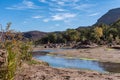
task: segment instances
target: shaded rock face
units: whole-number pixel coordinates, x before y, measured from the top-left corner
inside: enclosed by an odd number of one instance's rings
[[[117,8],[109,10],[105,15],[104,15],[99,19],[98,20],[96,24],[102,24],[100,23],[108,24],[108,25],[113,23],[117,21],[119,18],[120,20],[120,8]]]

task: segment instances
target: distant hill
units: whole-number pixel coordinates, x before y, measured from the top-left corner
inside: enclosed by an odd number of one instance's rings
[[[48,33],[47,32],[35,31],[29,31],[27,32],[23,32],[21,33],[24,39],[27,38],[31,40],[35,41],[47,35]],[[0,31],[0,39],[1,37],[2,31],[1,33]],[[4,33],[3,34],[4,36]],[[17,36],[17,33],[16,34]]]
[[[23,32],[23,35],[24,37],[32,40],[35,41],[45,36],[46,35],[48,34],[46,32],[34,31],[30,31],[28,32]]]
[[[113,23],[117,21],[119,18],[120,20],[120,8],[117,8],[109,10],[105,15],[104,15],[100,18],[98,20],[96,24],[102,24],[100,23],[108,24],[108,25]]]
[[[81,26],[75,29],[77,30],[80,31],[78,30],[89,28],[93,26]]]

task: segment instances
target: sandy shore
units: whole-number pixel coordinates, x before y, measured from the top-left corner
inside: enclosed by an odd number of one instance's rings
[[[120,80],[120,74],[102,74],[97,72],[84,70],[80,70],[66,69],[62,69],[52,68],[47,66],[41,65],[30,65],[24,64],[21,70],[20,70],[18,75],[16,75],[15,80]]]
[[[120,49],[114,49],[103,47],[96,47],[98,48],[94,48],[80,49],[74,49],[70,50],[72,49],[67,49],[56,52],[51,52],[51,54],[56,54],[54,55],[58,54],[61,54],[68,57],[75,57],[83,59],[86,59],[97,60],[101,62],[109,62],[120,63]],[[36,48],[33,49],[36,50],[40,50],[42,49]]]

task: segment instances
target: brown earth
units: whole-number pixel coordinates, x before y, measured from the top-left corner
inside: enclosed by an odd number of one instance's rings
[[[24,64],[22,68],[19,72],[19,73],[15,78],[15,80],[120,80],[120,74],[104,74],[92,71],[82,70],[66,69],[62,69],[52,68],[47,66],[39,65],[30,65]]]
[[[68,69],[58,68],[53,68],[48,66],[42,65],[29,65],[25,63],[24,62],[22,68],[17,72],[20,72],[16,75],[15,80],[120,80],[120,73],[116,73],[112,74],[108,73],[101,73],[93,71],[85,70]],[[58,52],[50,53],[53,54],[62,54],[69,57],[74,57],[85,58],[94,59],[98,60],[102,62],[115,62],[120,63],[120,50],[116,49],[112,49],[104,47],[98,47],[100,48],[84,49],[73,49],[63,50]],[[44,50],[39,48],[38,48],[34,48],[34,50]]]

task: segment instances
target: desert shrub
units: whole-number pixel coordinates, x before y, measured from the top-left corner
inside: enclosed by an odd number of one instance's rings
[[[2,35],[2,38],[0,44],[1,44],[1,48],[6,50],[6,56],[7,54],[5,65],[3,66],[1,71],[0,72],[2,71],[2,73],[0,75],[0,79],[5,80],[14,80],[14,77],[16,73],[16,70],[20,67],[22,62],[24,61],[31,60],[31,58],[32,58],[30,53],[32,49],[31,48],[31,43],[26,41],[27,42],[23,42],[21,33],[16,32],[12,30],[10,30],[11,23],[8,23],[5,30],[4,31],[4,35]]]

